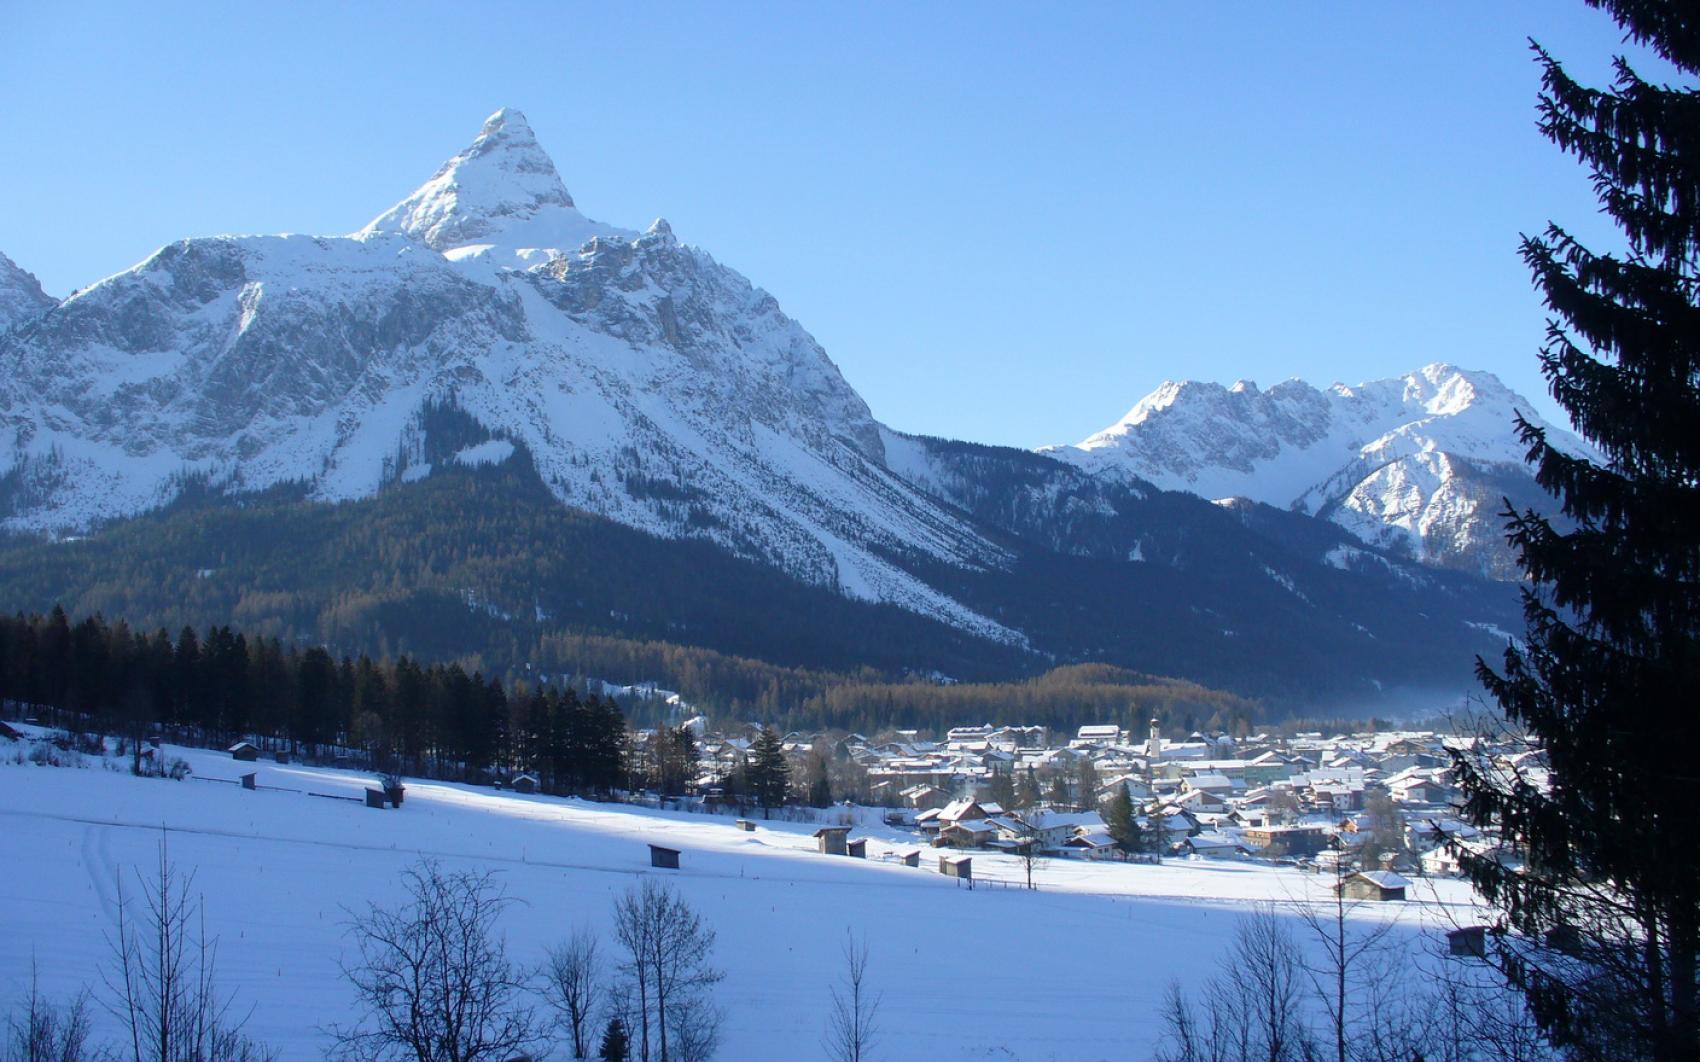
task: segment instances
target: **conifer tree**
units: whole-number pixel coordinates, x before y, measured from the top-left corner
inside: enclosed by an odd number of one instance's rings
[[[1518,425],[1541,485],[1558,499],[1563,521],[1531,511],[1508,513],[1508,536],[1532,585],[1525,592],[1526,644],[1509,647],[1498,670],[1479,664],[1480,680],[1551,771],[1547,780],[1527,773],[1522,759],[1458,756],[1468,813],[1526,855],[1526,866],[1467,858],[1471,879],[1502,912],[1503,943],[1495,955],[1548,1034],[1579,1057],[1630,1057],[1665,1060],[1700,1058],[1696,965],[1700,949],[1700,882],[1692,857],[1700,848],[1692,753],[1700,744],[1700,543],[1700,96],[1692,85],[1666,86],[1645,80],[1621,57],[1611,89],[1586,88],[1537,45],[1543,76],[1539,124],[1547,137],[1590,169],[1599,199],[1627,242],[1624,254],[1592,250],[1558,225],[1523,241],[1522,253],[1553,315],[1540,361],[1552,395],[1604,457],[1600,463],[1564,453],[1526,421]],[[1692,4],[1665,0],[1588,0],[1687,77],[1700,73],[1700,21]]]
[[[1117,785],[1115,792],[1105,803],[1102,813],[1108,832],[1124,853],[1132,854],[1140,851],[1144,842],[1134,812],[1133,803],[1125,784]]]
[[[1015,788],[1014,807],[1021,809],[1029,808],[1037,804],[1041,799],[1039,788],[1031,768],[1021,774]]]
[[[752,746],[747,776],[751,794],[766,813],[768,808],[784,804],[789,784],[789,765],[785,757],[781,738],[771,727],[763,729]]]
[[[599,1058],[605,1062],[628,1062],[630,1049],[629,1038],[624,1022],[618,1015],[609,1019],[600,1045]]]

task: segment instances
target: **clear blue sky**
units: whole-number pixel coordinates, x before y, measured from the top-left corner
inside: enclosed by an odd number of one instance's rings
[[[634,228],[665,215],[678,234],[764,286],[818,338],[880,418],[898,429],[1023,446],[1075,441],[1113,421],[1165,378],[1356,383],[1443,360],[1496,372],[1553,416],[1534,362],[1544,315],[1515,252],[1517,235],[1556,219],[1611,243],[1582,172],[1533,130],[1537,74],[1524,38],[1537,37],[1581,75],[1603,82],[1621,35],[1607,17],[1575,0],[1409,4],[431,4],[49,4],[0,0],[1,248],[58,296],[131,265],[170,239],[227,232],[348,233],[413,189],[503,104],[523,109],[587,215]]]

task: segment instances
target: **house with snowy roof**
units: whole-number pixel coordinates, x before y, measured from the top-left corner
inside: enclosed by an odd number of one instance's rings
[[[1335,887],[1344,898],[1354,900],[1385,901],[1402,901],[1406,899],[1406,891],[1410,884],[1407,879],[1391,871],[1374,870],[1356,872],[1345,878]]]
[[[1122,736],[1121,728],[1116,724],[1085,725],[1078,729],[1076,737],[1072,743],[1078,746],[1087,745],[1112,745],[1120,743]]]
[[[1236,835],[1223,830],[1204,829],[1197,834],[1187,837],[1184,842],[1189,852],[1196,855],[1219,858],[1230,857],[1240,857],[1251,854],[1252,849]]]
[[[1092,860],[1126,860],[1126,855],[1106,829],[1079,831],[1064,842],[1063,851],[1081,858]]]

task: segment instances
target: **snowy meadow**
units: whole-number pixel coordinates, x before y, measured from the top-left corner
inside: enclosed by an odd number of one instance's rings
[[[370,904],[400,904],[405,870],[427,857],[448,871],[491,872],[511,903],[500,919],[511,959],[530,966],[581,927],[600,935],[611,960],[614,900],[646,876],[665,878],[717,933],[713,963],[726,974],[713,993],[724,1014],[722,1059],[774,1060],[822,1058],[832,989],[841,980],[847,931],[867,942],[869,988],[879,995],[877,1055],[882,1058],[1079,1060],[1149,1058],[1160,1036],[1162,1000],[1172,981],[1194,992],[1218,967],[1242,919],[1268,905],[1288,924],[1300,949],[1316,949],[1301,910],[1332,910],[1328,877],[1258,864],[1190,859],[1147,865],[1040,859],[1034,892],[1019,887],[1025,871],[1016,857],[975,852],[973,890],[938,872],[937,853],[922,848],[919,867],[903,866],[901,855],[921,847],[915,835],[866,816],[867,860],[818,854],[811,824],[765,821],[746,833],[731,818],[651,810],[410,780],[401,808],[375,810],[359,801],[373,780],[365,773],[269,763],[239,763],[222,753],[166,747],[163,756],[184,758],[195,773],[184,781],[138,778],[88,757],[85,769],[38,767],[0,750],[0,826],[7,870],[0,877],[0,998],[10,1008],[28,991],[33,970],[44,995],[63,1000],[86,986],[101,998],[121,879],[131,898],[154,867],[162,840],[176,869],[191,874],[217,949],[218,982],[248,1017],[246,1033],[291,1059],[320,1057],[331,1044],[330,1027],[357,1022],[354,993],[341,968],[354,959],[350,922]],[[1480,920],[1464,882],[1416,881],[1408,902],[1359,905],[1348,916],[1364,930],[1391,919],[1390,936],[1411,971],[1441,968],[1444,930]],[[650,867],[650,843],[681,851],[678,871]],[[113,1037],[117,1023],[97,1005],[97,1032]],[[236,780],[255,769],[261,789],[245,791]]]

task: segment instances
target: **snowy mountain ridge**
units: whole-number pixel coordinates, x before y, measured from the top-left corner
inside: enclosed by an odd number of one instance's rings
[[[0,531],[14,533],[20,572],[42,566],[17,539],[63,540],[167,507],[184,495],[342,502],[419,498],[417,480],[465,491],[471,473],[605,520],[597,541],[664,568],[692,592],[667,596],[653,568],[608,577],[600,613],[586,614],[585,569],[559,564],[554,583],[497,598],[470,560],[448,592],[493,622],[546,625],[554,614],[672,639],[682,609],[698,618],[685,637],[748,657],[771,651],[860,666],[856,652],[928,668],[969,640],[959,659],[1105,660],[1254,687],[1414,686],[1492,646],[1482,625],[1513,622],[1505,589],[1382,555],[1343,531],[1344,495],[1371,476],[1430,474],[1428,462],[1483,463],[1494,424],[1475,394],[1497,381],[1420,375],[1421,400],[1390,394],[1366,405],[1290,383],[1268,392],[1175,384],[1095,442],[1043,453],[904,435],[880,424],[818,343],[765,292],[657,222],[637,233],[584,216],[520,113],[503,109],[425,183],[357,232],[342,236],[221,236],[182,240],[58,303],[15,267],[0,270],[0,289],[23,293],[0,336]],[[14,590],[70,598],[138,556],[91,540],[88,568]],[[1273,483],[1278,471],[1294,484],[1275,504],[1228,509],[1153,488],[1145,479],[1219,496]],[[484,513],[454,510],[439,516],[513,562],[550,547],[477,526]],[[167,511],[150,539],[158,565],[208,569],[207,558],[186,558]],[[1412,401],[1459,440],[1473,423],[1482,445],[1429,446],[1405,414]],[[367,595],[429,592],[420,585],[390,585],[410,540],[366,563],[378,568]],[[707,597],[775,605],[760,645],[727,636],[759,626]],[[788,586],[678,545],[694,541],[777,570],[806,586]],[[273,581],[264,539],[243,543],[245,588]],[[323,511],[291,514],[306,549],[335,549],[315,538]],[[577,560],[591,535],[550,539],[559,556]],[[938,626],[843,601],[898,605]],[[1333,524],[1284,511],[1302,496]],[[1387,617],[1423,614],[1421,630]],[[1239,631],[1264,632],[1252,654]]]
[[[497,436],[522,445],[559,501],[664,537],[697,536],[853,597],[894,602],[1000,641],[1021,639],[908,574],[891,558],[906,555],[971,568],[1002,563],[1006,553],[885,469],[879,425],[821,348],[765,291],[676,238],[663,220],[639,235],[584,219],[518,111],[493,114],[475,141],[416,191],[352,237],[215,237],[180,241],[51,309],[0,350],[0,515],[9,530],[67,533],[165,505],[194,480],[230,493],[301,483],[312,497],[332,501],[368,496],[387,483],[427,475],[418,425],[426,406],[452,403]]]
[[[1518,413],[1544,429],[1561,450],[1598,458],[1586,442],[1534,415],[1529,402],[1491,374],[1436,362],[1403,377],[1319,389],[1295,378],[1264,390],[1243,379],[1230,387],[1193,381],[1167,382],[1139,401],[1120,421],[1076,444],[1043,450],[1098,475],[1130,477],[1216,499],[1240,497],[1327,518],[1368,542],[1433,562],[1475,557],[1491,572],[1506,574],[1499,515],[1505,493],[1520,494],[1533,487],[1513,425]]]
[[[0,335],[41,317],[59,302],[44,292],[35,276],[18,266],[4,253],[0,253]]]

